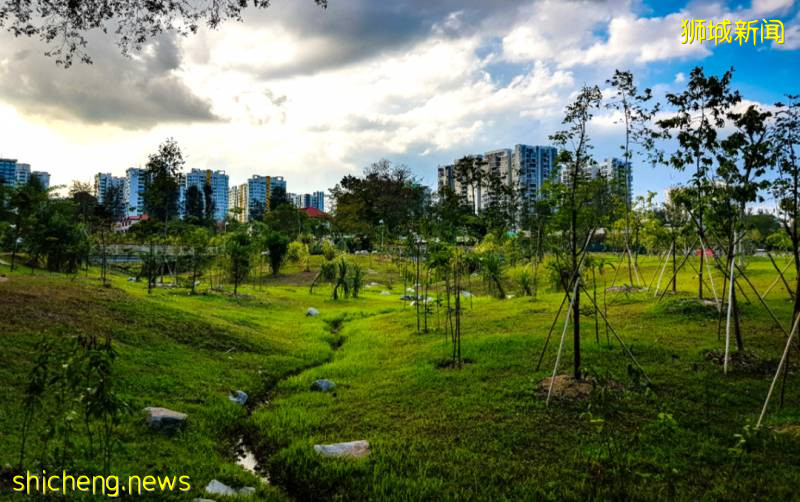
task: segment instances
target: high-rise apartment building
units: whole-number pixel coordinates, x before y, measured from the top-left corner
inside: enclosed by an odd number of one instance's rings
[[[48,189],[50,185],[50,173],[43,171],[31,171],[30,177],[37,179],[42,188]]]
[[[0,158],[0,183],[7,187],[12,187],[16,186],[17,170],[17,159],[10,159]]]
[[[27,184],[31,176],[31,168],[30,164],[24,163],[17,163],[15,176],[16,180],[16,186],[21,186]]]
[[[533,146],[518,144],[512,149],[496,149],[474,157],[473,173],[470,179],[458,176],[458,163],[438,167],[438,188],[447,187],[467,201],[476,213],[484,209],[496,195],[489,183],[490,179],[498,180],[504,185],[514,188],[522,203],[529,202],[540,196],[544,182],[553,176],[555,168],[556,149],[548,146]]]
[[[115,188],[123,189],[126,178],[114,176],[110,173],[98,173],[95,175],[93,189],[95,198],[97,199],[98,203],[103,204],[105,197],[106,191],[110,188],[114,187]]]
[[[514,146],[511,163],[511,168],[515,188],[520,195],[520,199],[524,202],[531,202],[540,196],[544,183],[554,175],[556,156],[557,152],[556,148],[548,146],[532,146],[519,144]]]
[[[631,163],[619,158],[611,158],[604,161],[599,167],[599,173],[603,175],[608,181],[612,187],[612,191],[621,199],[627,203],[627,207],[630,208],[632,204],[632,168]]]
[[[325,196],[324,192],[320,191],[316,191],[311,194],[310,207],[316,208],[320,211],[325,212]]]
[[[248,198],[249,183],[238,185],[236,185],[230,188],[228,194],[228,201],[229,205],[228,210],[228,216],[237,221],[244,223],[249,220],[249,205]]]
[[[228,213],[229,199],[229,177],[224,171],[216,170],[218,171],[193,169],[185,175],[185,189],[187,190],[194,185],[203,195],[207,184],[211,190],[211,198],[213,205],[213,213],[215,221],[222,221]],[[203,204],[205,204],[205,197],[203,197]]]
[[[125,180],[123,186],[123,195],[125,206],[125,217],[136,217],[141,216],[144,212],[144,195],[146,184],[146,170],[139,168],[128,168],[126,172]]]

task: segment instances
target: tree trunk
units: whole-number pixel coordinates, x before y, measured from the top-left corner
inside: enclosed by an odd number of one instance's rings
[[[573,332],[574,354],[574,377],[577,381],[581,378],[580,343],[580,292],[577,288],[575,291],[575,297],[573,300]],[[581,277],[577,276],[574,280],[579,281]]]
[[[672,262],[673,280],[672,285],[673,293],[677,293],[676,286],[677,281],[676,272],[676,267],[677,269],[676,260],[676,241],[673,241],[672,254]]]

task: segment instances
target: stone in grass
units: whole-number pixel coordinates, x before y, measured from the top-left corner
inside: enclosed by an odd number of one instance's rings
[[[235,403],[239,405],[243,405],[247,402],[248,398],[248,394],[241,390],[238,390],[228,395],[230,401]]]
[[[146,421],[147,425],[154,429],[174,430],[182,427],[186,421],[187,415],[183,413],[160,407],[148,407],[144,409],[146,416]]]
[[[236,495],[248,497],[254,495],[256,491],[254,487],[244,487],[238,490],[231,487],[215,479],[214,479],[205,487],[205,492],[213,495],[230,496],[234,496]]]
[[[311,386],[311,390],[315,391],[326,392],[334,390],[336,386],[334,382],[327,379],[319,379],[314,381]]]
[[[385,291],[381,291],[380,295],[383,296],[389,296],[392,294],[388,291],[384,290]]]
[[[368,440],[358,440],[354,441],[324,445],[313,445],[315,452],[324,457],[333,458],[353,458],[358,459],[367,457],[370,452]]]
[[[314,317],[319,315],[319,311],[316,308],[310,307],[307,309],[306,316],[310,316]]]
[[[461,292],[461,296],[464,298],[468,298],[472,296],[473,296],[469,291],[463,290]]]

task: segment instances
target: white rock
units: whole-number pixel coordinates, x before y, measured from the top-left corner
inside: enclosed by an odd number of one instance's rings
[[[205,488],[205,492],[213,495],[234,496],[237,492],[233,488],[213,478]]]
[[[388,291],[385,291],[385,290],[380,293],[381,296],[389,296],[392,294]]]
[[[314,317],[319,315],[319,311],[316,308],[310,307],[307,309],[306,316],[310,316]]]
[[[336,458],[341,458],[345,457],[354,458],[364,458],[370,454],[369,443],[366,439],[354,441],[324,445],[314,445],[313,447],[316,452],[323,457]]]
[[[461,292],[461,296],[465,298],[470,298],[468,297],[474,296],[468,291],[462,290]]]
[[[230,401],[240,405],[244,405],[248,399],[248,394],[241,390],[238,390],[233,393],[229,394],[228,397]]]
[[[186,414],[160,407],[148,407],[144,409],[146,415],[146,423],[152,428],[179,428],[184,424],[187,418]]]
[[[255,495],[256,489],[253,487],[244,487],[238,490],[235,489],[215,479],[206,486],[205,491],[206,493],[214,495],[231,496],[239,495],[240,496],[249,497]]]

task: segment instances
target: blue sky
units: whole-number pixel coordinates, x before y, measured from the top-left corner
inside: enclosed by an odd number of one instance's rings
[[[62,69],[42,54],[47,50],[40,42],[0,34],[0,156],[10,156],[52,173],[54,183],[68,184],[73,179],[89,180],[97,171],[121,173],[128,167],[138,165],[168,136],[179,140],[192,167],[227,170],[233,185],[253,174],[284,175],[291,193],[331,188],[344,174],[358,173],[367,163],[383,158],[408,165],[425,183],[434,184],[436,167],[460,156],[523,143],[542,145],[558,126],[563,108],[582,84],[602,84],[616,68],[633,70],[641,87],[651,86],[658,97],[682,87],[681,78],[698,65],[715,74],[735,66],[734,84],[748,100],[768,106],[786,93],[800,93],[797,77],[800,64],[800,8],[791,0],[758,0],[742,2],[649,2],[618,0],[555,1],[409,0],[331,0],[324,11],[309,0],[275,0],[269,9],[246,12],[244,23],[227,22],[215,31],[203,30],[194,37],[159,36],[130,58],[121,56],[112,36],[90,33],[88,50],[96,64]],[[681,18],[720,20],[782,19],[786,28],[785,45],[681,45]],[[593,132],[598,160],[617,153],[621,132],[608,111],[599,112]],[[663,189],[684,179],[683,174],[635,165],[634,190],[639,194]]]

